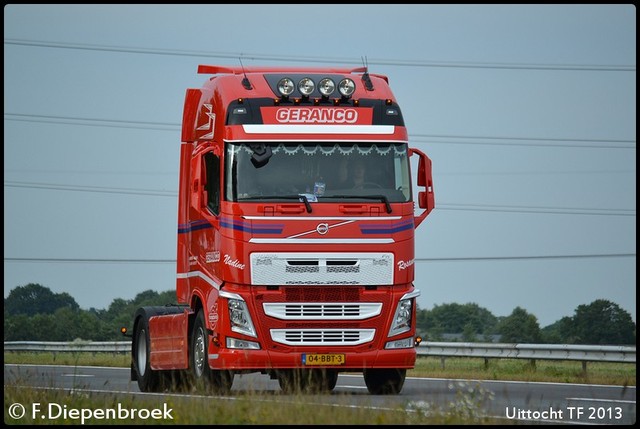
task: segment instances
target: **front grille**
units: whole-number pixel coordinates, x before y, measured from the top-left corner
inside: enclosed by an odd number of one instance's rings
[[[379,315],[382,308],[382,303],[371,302],[363,303],[318,302],[308,303],[264,303],[263,307],[266,315],[283,320],[362,320]]]
[[[272,329],[270,332],[273,341],[279,343],[293,346],[334,345],[359,345],[373,340],[375,333],[375,329]]]

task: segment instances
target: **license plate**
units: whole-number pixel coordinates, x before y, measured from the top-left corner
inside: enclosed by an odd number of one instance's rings
[[[302,354],[302,361],[303,365],[345,365],[345,354]]]

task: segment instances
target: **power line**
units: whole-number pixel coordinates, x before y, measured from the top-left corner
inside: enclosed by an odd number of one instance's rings
[[[177,192],[164,191],[148,189],[122,188],[102,187],[97,186],[75,185],[51,184],[45,183],[27,182],[5,181],[4,186],[9,187],[24,188],[53,190],[76,191],[80,192],[103,193],[123,194],[138,195],[157,196],[177,197]]]
[[[617,216],[636,216],[636,211],[629,209],[613,209],[609,208],[601,209],[542,206],[485,205],[463,204],[452,204],[438,204],[436,208],[438,210],[479,211],[525,213],[559,214],[580,215]],[[78,185],[71,185],[29,182],[5,181],[4,186],[8,187],[71,191],[135,195],[162,196],[176,198],[177,192],[154,190],[150,189],[118,188]]]
[[[439,258],[415,258],[415,262],[440,262],[444,261],[448,262],[469,261],[483,261],[506,260],[529,260],[552,259],[569,259],[592,258],[611,258],[632,257],[636,257],[636,253],[617,253],[615,254],[585,254],[563,255],[549,255],[527,256],[513,256],[481,257],[461,257]]]
[[[636,211],[631,209],[608,209],[575,208],[528,206],[496,205],[453,204],[440,204],[436,204],[436,210],[482,211],[501,212],[558,214],[612,216],[636,216]]]
[[[636,140],[593,139],[549,138],[500,137],[492,136],[444,136],[446,135],[433,136],[422,134],[410,134],[410,142],[422,142],[432,144],[447,144],[470,145],[477,146],[481,145],[510,146],[520,147],[577,148],[614,149],[636,149]],[[462,141],[459,139],[491,140],[493,141]],[[600,145],[594,143],[610,143],[612,144]]]
[[[615,139],[592,139],[558,138],[534,138],[511,136],[504,136],[500,137],[490,136],[475,136],[453,135],[441,135],[419,134],[413,134],[413,138],[446,138],[469,139],[485,139],[506,140],[529,141],[555,141],[578,142],[593,142],[629,143],[635,143],[637,140]]]
[[[636,169],[583,169],[561,170],[553,169],[549,170],[545,169],[544,171],[525,170],[513,171],[467,171],[453,170],[446,172],[438,171],[438,177],[449,176],[533,176],[540,177],[540,175],[548,176],[559,175],[622,175],[636,174]],[[5,169],[5,172],[19,173],[44,172],[56,174],[64,173],[62,171],[50,170],[31,170]],[[77,173],[88,174],[92,173],[88,171],[77,171]],[[134,174],[125,172],[120,174]],[[150,174],[161,174],[159,173],[147,173]]]
[[[111,259],[89,258],[8,258],[4,257],[4,262],[16,262],[39,263],[105,263],[126,264],[130,263],[159,264],[176,263],[176,259]]]
[[[181,125],[177,123],[169,123],[125,120],[118,120],[94,118],[87,118],[63,116],[22,114],[16,113],[4,113],[4,119],[7,120],[29,122],[49,123],[71,125],[94,126],[106,127],[146,129],[165,130],[172,131],[180,129]]]
[[[185,56],[214,58],[256,60],[275,62],[316,63],[337,63],[361,65],[362,61],[360,58],[306,56],[291,56],[235,52],[215,52],[132,47],[86,44],[78,44],[15,39],[4,39],[5,44],[10,45],[65,49],[126,53],[172,56]],[[629,72],[634,72],[637,68],[632,65],[599,65],[577,64],[493,63],[463,62],[426,61],[376,58],[367,58],[368,65],[402,66],[428,68],[458,68],[491,69],[528,70],[584,71]]]
[[[148,176],[178,176],[178,171],[161,171],[139,170],[134,171],[112,170],[84,169],[67,169],[63,170],[55,169],[39,169],[31,168],[27,169],[17,168],[4,168],[5,173],[25,173],[32,177],[34,174],[73,175],[77,174],[97,176],[98,175],[114,175],[121,176],[125,175]],[[599,173],[611,173],[624,172],[624,171],[602,171]],[[599,172],[595,172],[589,171],[588,174],[597,173]],[[538,173],[530,173],[533,174],[540,174]]]
[[[410,140],[418,142],[474,145],[499,145],[508,146],[577,147],[612,149],[635,149],[635,146],[615,145],[624,143],[635,144],[636,140],[614,139],[591,139],[557,138],[512,137],[492,136],[469,136],[447,135],[410,134]],[[4,120],[28,122],[107,127],[150,129],[168,131],[180,130],[181,125],[177,123],[169,123],[123,120],[44,115],[39,115],[12,113],[4,113]],[[442,141],[437,139],[496,140],[491,142],[477,141],[462,141],[448,140]],[[605,145],[585,144],[578,143],[613,143]],[[547,144],[551,142],[560,142],[555,144]]]
[[[437,258],[415,258],[415,262],[451,262],[474,261],[524,260],[540,260],[563,259],[602,258],[613,258],[636,257],[636,253],[616,253],[612,254],[584,254],[562,255],[545,255],[523,256],[506,256],[484,257],[459,257]],[[127,263],[134,263],[155,264],[160,263],[164,264],[169,263],[177,263],[176,259],[115,259],[111,258],[107,259],[99,258],[27,258],[5,257],[3,261],[8,262],[43,263],[112,263],[116,264]]]

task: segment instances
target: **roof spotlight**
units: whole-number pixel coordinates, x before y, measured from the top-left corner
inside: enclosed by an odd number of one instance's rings
[[[355,89],[355,83],[352,79],[346,78],[342,80],[341,80],[338,86],[338,89],[341,95],[348,98],[349,97],[354,93]]]
[[[321,94],[326,97],[330,96],[335,90],[336,85],[335,84],[335,83],[332,79],[328,78],[323,78],[319,83],[318,87]]]
[[[313,92],[315,88],[315,84],[313,80],[307,77],[306,77],[302,79],[301,79],[298,84],[298,88],[301,94],[308,97]]]
[[[289,78],[285,77],[278,82],[277,88],[280,93],[284,96],[288,96],[292,94],[295,88],[295,85],[293,81]]]

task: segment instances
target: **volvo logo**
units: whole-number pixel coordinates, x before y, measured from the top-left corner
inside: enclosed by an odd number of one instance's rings
[[[321,223],[317,225],[316,230],[320,235],[324,235],[328,232],[329,228],[328,224],[326,223]]]

